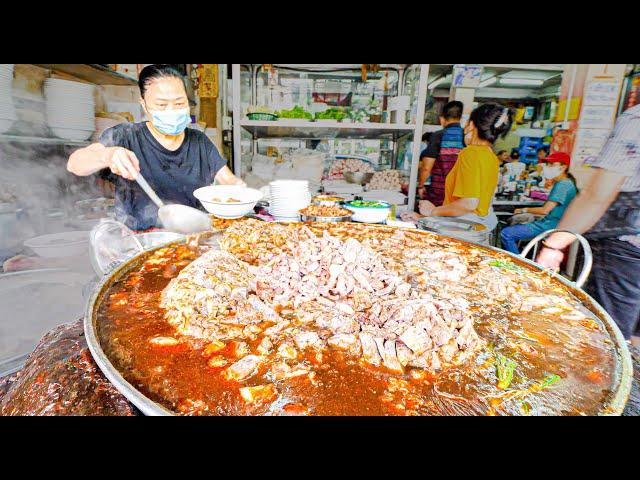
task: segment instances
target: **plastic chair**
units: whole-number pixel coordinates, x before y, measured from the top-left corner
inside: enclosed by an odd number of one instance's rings
[[[586,282],[590,274],[593,262],[593,256],[591,248],[587,240],[582,235],[566,230],[553,229],[544,232],[533,238],[522,251],[521,255],[524,259],[535,246],[534,254],[534,258],[537,256],[538,244],[540,242],[553,233],[560,232],[570,233],[576,237],[583,249],[584,253],[584,263],[581,271],[574,283],[580,289]]]

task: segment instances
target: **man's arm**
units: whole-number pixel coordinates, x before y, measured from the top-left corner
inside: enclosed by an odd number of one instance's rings
[[[434,164],[436,160],[435,158],[427,157],[422,157],[420,162],[418,180],[418,189],[423,188],[424,184],[430,175]]]
[[[220,184],[225,185],[235,185],[246,186],[246,183],[241,179],[235,176],[231,170],[226,165],[220,169],[215,176],[215,180]]]
[[[581,234],[589,230],[599,220],[616,198],[626,177],[621,174],[602,169],[598,169],[592,176],[588,185],[575,199],[569,206],[558,225],[557,229],[570,231]],[[575,241],[575,236],[569,233],[561,232],[555,232],[545,240],[545,244],[553,248],[542,248],[536,260],[541,265],[555,270],[559,269],[565,254],[558,250],[563,250]]]
[[[579,193],[575,200],[571,203],[558,225],[558,229],[569,230],[581,234],[593,227],[606,211],[616,198],[626,177],[620,174],[603,169],[598,169],[594,173],[585,189]],[[564,233],[551,234],[547,243],[556,248],[564,248],[570,245],[575,239],[572,235]]]

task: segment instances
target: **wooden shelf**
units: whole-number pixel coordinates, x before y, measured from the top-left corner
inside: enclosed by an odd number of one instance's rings
[[[137,81],[134,79],[114,71],[104,66],[97,64],[32,64],[56,72],[70,75],[82,80],[99,85],[113,85],[130,86],[137,85]]]

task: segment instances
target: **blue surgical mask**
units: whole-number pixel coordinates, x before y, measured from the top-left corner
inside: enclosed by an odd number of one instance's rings
[[[157,130],[166,135],[176,136],[182,133],[191,122],[190,113],[189,108],[184,109],[155,111],[148,110],[151,115],[153,125]]]

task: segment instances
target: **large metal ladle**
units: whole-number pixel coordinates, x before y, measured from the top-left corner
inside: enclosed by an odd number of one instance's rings
[[[138,173],[135,180],[145,192],[158,207],[158,215],[163,225],[167,230],[184,234],[189,234],[209,230],[211,225],[209,216],[200,210],[188,206],[177,204],[165,205],[146,181],[142,175]]]

